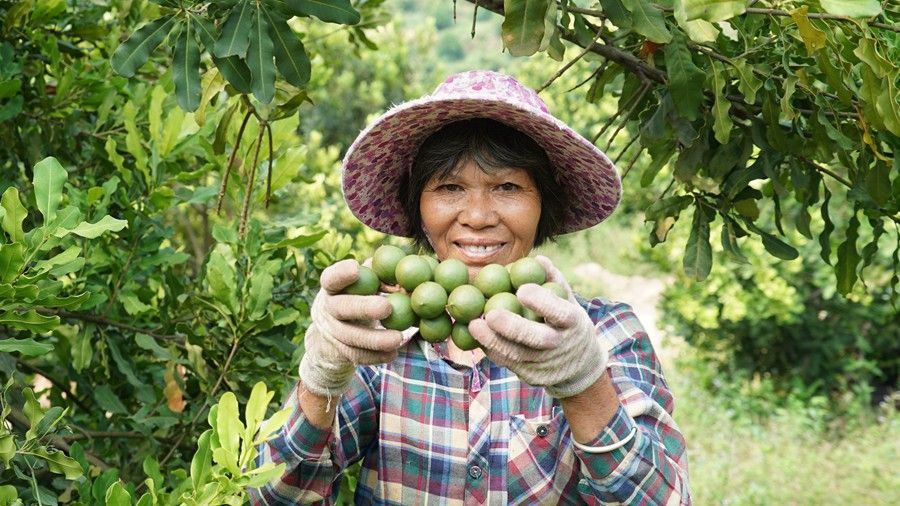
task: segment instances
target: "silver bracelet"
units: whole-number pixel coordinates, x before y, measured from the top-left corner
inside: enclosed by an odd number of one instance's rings
[[[624,438],[612,444],[599,447],[594,447],[581,444],[576,441],[573,436],[572,441],[573,445],[584,452],[593,454],[600,453],[607,453],[622,447],[632,440],[635,436],[637,432],[637,427],[632,427],[630,433]]]

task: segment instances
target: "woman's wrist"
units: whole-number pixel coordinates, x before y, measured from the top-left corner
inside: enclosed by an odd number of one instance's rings
[[[578,442],[585,443],[592,441],[612,420],[620,405],[617,393],[607,372],[605,370],[602,375],[590,386],[581,393],[561,399],[560,401],[574,439]]]

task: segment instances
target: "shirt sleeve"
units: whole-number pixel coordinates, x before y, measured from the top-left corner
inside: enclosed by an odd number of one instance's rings
[[[575,452],[581,463],[581,478],[576,488],[587,504],[611,504],[691,505],[688,477],[688,467],[684,437],[672,417],[674,402],[649,337],[630,306],[626,304],[608,305],[596,299],[586,307],[602,339],[607,343],[609,351],[608,371],[619,397],[621,405],[607,426],[586,446],[607,446],[623,440],[635,429],[634,438],[618,449],[605,453],[587,453],[575,447]]]
[[[273,439],[258,446],[257,466],[270,462],[277,464],[283,463],[287,466],[282,476],[259,488],[248,488],[251,504],[266,505],[331,504],[339,488],[339,479],[343,470],[363,457],[377,436],[380,399],[381,367],[358,367],[348,390],[338,401],[336,421],[333,429],[320,429],[312,425],[304,415],[299,405],[299,382],[293,389],[284,406],[292,410],[288,420]]]

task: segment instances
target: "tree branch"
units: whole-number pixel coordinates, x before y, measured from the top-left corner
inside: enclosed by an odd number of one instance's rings
[[[623,66],[639,76],[662,84],[666,83],[666,73],[651,66],[631,54],[611,45],[604,43],[595,42],[587,46],[588,50]],[[504,13],[502,0],[478,0],[480,7],[500,15]],[[574,44],[582,47],[573,31],[565,29],[560,29],[562,38]],[[570,7],[569,11],[574,13],[585,9],[576,11],[574,7]],[[467,0],[472,4],[476,0]]]
[[[20,359],[16,359],[16,364],[30,373],[39,375],[45,378],[56,388],[67,395],[67,399],[70,399],[88,414],[93,410],[81,399],[71,391],[67,384],[55,378],[45,371]]]
[[[110,326],[137,333],[142,333],[160,340],[172,341],[180,345],[184,343],[184,336],[164,334],[157,331],[133,326],[103,317],[84,313],[74,313],[62,310],[43,308],[38,308],[37,312],[46,315],[56,315],[61,317]]]
[[[829,176],[851,190],[853,187],[852,183],[827,167],[822,166],[807,158],[799,155],[797,158],[814,170]],[[884,216],[896,223],[900,225],[900,216],[888,214],[885,211]]]
[[[102,438],[118,438],[141,439],[147,438],[145,437],[147,436],[138,432],[128,431],[91,431],[80,429],[81,434],[73,434],[65,436],[61,436],[63,440],[69,441],[85,439]]]
[[[28,419],[20,412],[13,408],[7,416],[10,421],[21,430],[27,431],[30,426]],[[71,455],[71,445],[65,441],[62,437],[55,435],[48,435],[49,440],[53,446],[64,451],[67,455]],[[98,467],[104,471],[110,469],[111,466],[86,450],[84,450],[85,459],[90,463]]]
[[[762,8],[746,8],[746,14],[758,14],[785,17],[791,17],[790,12],[778,9]],[[814,13],[807,13],[807,18],[814,19],[832,20],[855,23],[857,22],[849,17],[824,13],[812,12]],[[871,22],[869,26],[875,27],[895,32],[900,33],[900,26],[885,24],[887,23]]]

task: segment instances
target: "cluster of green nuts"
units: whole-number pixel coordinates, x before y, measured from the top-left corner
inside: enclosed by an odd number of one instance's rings
[[[410,254],[395,246],[383,245],[377,249],[372,259],[372,268],[360,266],[359,279],[345,289],[345,293],[359,295],[374,295],[379,293],[381,284],[398,285],[403,289],[386,295],[392,307],[392,313],[380,322],[386,329],[403,330],[417,326],[422,337],[429,342],[440,342],[450,337],[459,349],[470,350],[480,346],[468,330],[468,323],[493,309],[505,309],[534,321],[541,321],[541,317],[531,310],[522,306],[513,291],[525,283],[541,284],[563,299],[568,298],[565,289],[557,283],[547,282],[544,267],[536,260],[527,256],[508,265],[490,264],[482,268],[470,285],[467,265],[457,259],[448,259],[440,262],[429,256]]]

